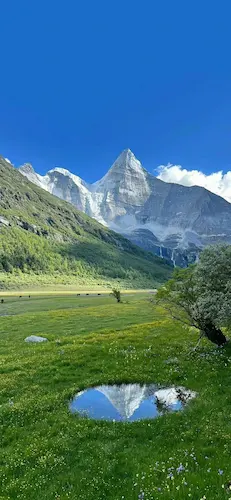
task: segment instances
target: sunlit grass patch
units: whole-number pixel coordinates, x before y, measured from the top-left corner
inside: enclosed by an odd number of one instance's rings
[[[155,308],[144,295],[127,298],[123,304],[117,304],[113,298],[97,297],[82,300],[82,307],[78,308],[73,297],[70,309],[66,307],[67,298],[49,298],[49,309],[45,310],[43,298],[28,304],[24,312],[17,306],[15,316],[1,317],[0,328],[0,388],[2,452],[2,494],[5,499],[65,499],[102,500],[139,499],[150,500],[191,498],[198,500],[204,497],[208,500],[229,498],[230,464],[231,364],[230,347],[218,349],[204,340],[196,352],[191,351],[197,340],[197,334],[184,329],[179,323],[172,322],[160,309]],[[84,420],[69,412],[68,403],[77,391],[102,384],[123,383],[155,383],[168,386],[181,385],[197,392],[197,398],[189,403],[184,412],[165,415],[153,420],[129,424]],[[48,342],[43,344],[26,344],[23,339],[32,333],[48,337]]]

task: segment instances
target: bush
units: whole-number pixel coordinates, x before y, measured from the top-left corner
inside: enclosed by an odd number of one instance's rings
[[[120,290],[119,290],[115,288],[112,290],[112,294],[116,299],[119,304],[121,301],[121,294]]]

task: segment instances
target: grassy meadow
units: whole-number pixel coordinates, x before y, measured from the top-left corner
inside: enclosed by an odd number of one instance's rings
[[[192,350],[197,341],[198,334],[171,320],[163,311],[152,304],[148,293],[131,293],[123,296],[123,304],[118,304],[108,293],[101,296],[35,295],[29,297],[4,296],[4,303],[0,305],[0,353],[1,477],[0,500],[14,499],[33,500],[69,499],[76,500],[172,500],[185,499],[200,500],[231,499],[231,461],[231,347],[219,348],[204,340],[196,351]],[[157,383],[164,386],[181,385],[198,393],[197,398],[189,403],[184,411],[163,415],[156,419],[130,423],[87,420],[71,414],[68,409],[68,401],[78,391],[91,386],[124,382]],[[49,342],[41,344],[26,344],[24,338],[33,334],[47,337]]]

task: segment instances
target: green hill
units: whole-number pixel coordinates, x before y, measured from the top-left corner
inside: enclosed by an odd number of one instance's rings
[[[119,283],[121,287],[154,287],[170,277],[171,269],[164,260],[145,252],[131,243],[120,235],[111,231],[65,202],[46,192],[30,182],[0,156],[0,282],[2,288],[7,287],[60,283],[82,285],[99,284],[103,285]]]

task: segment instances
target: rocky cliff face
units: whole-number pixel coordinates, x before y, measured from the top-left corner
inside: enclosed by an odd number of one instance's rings
[[[187,187],[163,182],[146,171],[129,149],[122,152],[105,176],[94,184],[90,185],[77,176],[64,169],[56,168],[48,172],[44,177],[35,173],[31,165],[27,164],[19,169],[28,179],[53,194],[69,202],[103,224],[125,235],[135,243],[156,254],[171,260],[174,265],[186,266],[190,262],[194,262],[203,246],[221,241],[231,243],[231,204],[218,196],[200,187]]]

